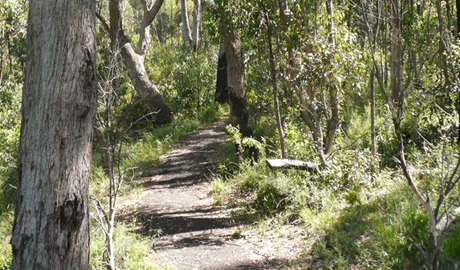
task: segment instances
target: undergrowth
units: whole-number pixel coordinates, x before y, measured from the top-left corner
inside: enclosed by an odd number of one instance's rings
[[[165,269],[164,267],[160,267],[154,263],[156,260],[155,254],[148,244],[149,239],[143,237],[131,231],[134,231],[129,224],[125,224],[120,222],[116,226],[114,233],[114,240],[116,264],[119,269],[132,270],[136,270],[140,269],[149,270]],[[90,269],[98,270],[101,269],[106,269],[107,267],[103,258],[105,255],[105,244],[103,236],[99,228],[94,224],[91,231],[91,252]]]
[[[159,157],[164,154],[176,143],[183,139],[189,134],[206,126],[223,116],[226,108],[218,106],[212,105],[201,111],[197,112],[195,116],[189,117],[183,116],[178,118],[171,124],[160,127],[145,133],[140,138],[134,138],[123,143],[123,147],[119,161],[120,165],[118,169],[122,171],[124,176],[124,183],[121,190],[121,195],[134,195],[142,190],[133,180],[141,174],[143,170],[155,166],[159,161]],[[117,268],[122,269],[161,269],[154,262],[153,254],[147,243],[149,239],[144,238],[133,232],[130,224],[126,221],[118,221],[115,227],[114,236],[115,256]],[[100,157],[96,151],[94,158],[91,176],[91,196],[99,201],[104,205],[108,200],[109,181],[102,168],[99,161]],[[93,219],[91,233],[91,260],[90,265],[91,269],[106,269],[105,256],[106,256],[105,245],[101,228]]]
[[[10,244],[11,232],[11,230],[13,222],[13,214],[8,212],[1,215],[0,216],[0,270],[5,270],[10,268],[10,264],[12,257],[12,252]]]
[[[227,204],[241,210],[235,212],[237,216],[248,222],[255,222],[261,232],[276,227],[274,219],[285,225],[295,225],[301,228],[303,232],[295,236],[302,239],[302,253],[287,263],[283,263],[280,269],[420,269],[424,262],[417,246],[427,247],[429,233],[428,218],[397,168],[378,166],[386,163],[380,155],[373,156],[368,149],[369,142],[361,138],[362,134],[357,133],[348,137],[341,133],[338,146],[339,150],[328,157],[328,166],[315,173],[297,170],[270,170],[266,164],[266,157],[277,156],[276,143],[270,143],[273,137],[259,138],[257,143],[248,140],[244,141],[233,133],[233,143],[257,145],[261,148],[261,158],[257,161],[235,154],[232,159],[224,159],[219,168],[232,167],[231,174],[221,169],[214,177],[211,191],[217,204]],[[287,123],[286,128],[286,143],[292,151],[290,157],[309,161],[315,159],[314,147],[301,127]],[[410,159],[415,160],[413,171],[424,170],[424,177],[418,177],[419,184],[423,189],[428,182],[439,178],[439,172],[434,165],[427,157],[441,156],[441,149],[428,149],[411,150]],[[455,225],[447,232],[442,254],[443,269],[454,269],[460,265],[458,256],[460,248],[460,225]],[[350,123],[349,133],[359,129],[359,122]],[[380,136],[389,136],[386,130]],[[352,143],[357,145],[346,147]]]
[[[126,143],[124,147],[124,155],[122,162],[122,166],[125,171],[133,168],[138,169],[142,169],[149,168],[159,163],[159,157],[170,149],[173,144],[184,138],[190,133],[202,128],[223,116],[225,109],[222,107],[216,105],[212,105],[201,111],[199,111],[197,115],[193,117],[186,115],[179,116],[174,123],[153,130],[145,133],[140,139],[136,139]]]

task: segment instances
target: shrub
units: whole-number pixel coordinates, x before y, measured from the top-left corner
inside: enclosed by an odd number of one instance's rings
[[[114,240],[116,264],[119,269],[130,270],[135,270],[140,269],[151,270],[164,269],[154,264],[154,255],[147,243],[147,239],[143,238],[137,234],[133,233],[130,226],[118,223],[114,233]],[[96,224],[91,232],[91,248],[90,252],[91,256],[90,263],[90,269],[98,270],[101,269],[106,269],[106,264],[103,258],[105,255],[105,243],[99,227]]]
[[[458,217],[456,221],[454,221],[455,225],[451,228],[447,236],[447,239],[443,242],[443,246],[442,249],[448,260],[449,260],[457,261],[458,264],[460,261],[460,220]]]
[[[12,258],[12,253],[11,246],[9,242],[11,235],[13,220],[13,215],[11,212],[0,215],[0,270],[10,269],[10,266]]]

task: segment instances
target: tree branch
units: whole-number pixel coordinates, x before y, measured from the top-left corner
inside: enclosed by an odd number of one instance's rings
[[[102,16],[99,12],[96,12],[96,16],[102,25],[103,29],[109,34],[111,33],[111,31],[110,27],[107,22]]]
[[[160,9],[164,2],[164,0],[156,0],[154,4],[149,8],[146,2],[144,0],[144,9],[145,9],[143,17],[139,31],[140,36],[139,39],[137,46],[137,53],[142,56],[144,56],[146,52],[148,45],[150,42],[149,32],[148,29],[157,15]]]

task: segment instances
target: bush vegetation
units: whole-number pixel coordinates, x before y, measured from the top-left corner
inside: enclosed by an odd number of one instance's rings
[[[236,154],[233,159],[222,160],[221,168],[233,167],[232,172],[219,171],[213,181],[212,192],[217,204],[229,204],[244,209],[236,215],[252,221],[256,220],[260,227],[264,228],[275,219],[282,224],[298,224],[303,230],[302,237],[304,245],[304,252],[298,261],[293,261],[291,267],[309,268],[346,269],[354,268],[363,269],[400,269],[417,269],[425,263],[418,246],[428,247],[428,217],[418,205],[417,200],[401,174],[394,165],[388,166],[384,164],[394,163],[387,149],[394,149],[395,145],[379,148],[379,154],[373,156],[369,150],[369,142],[362,132],[369,128],[368,116],[355,113],[349,116],[351,120],[338,138],[338,150],[330,156],[328,166],[316,173],[293,169],[287,170],[270,170],[265,163],[266,157],[277,156],[276,145],[277,136],[269,132],[267,136],[260,137],[258,143],[262,149],[263,157],[257,162]],[[443,141],[439,137],[439,143],[435,146],[426,142],[423,147],[414,147],[410,152],[410,158],[415,164],[411,171],[421,171],[418,175],[420,186],[431,185],[436,178],[440,177],[440,170],[433,158],[442,159],[451,166],[455,165],[457,147],[451,140]],[[303,160],[314,160],[315,156],[311,140],[305,139],[305,134],[294,123],[286,123],[286,142],[291,150],[290,157]],[[460,245],[456,240],[458,236],[458,224],[447,233],[443,248],[443,265],[448,268],[458,264],[457,252]],[[388,143],[392,135],[383,119],[379,119],[377,129],[382,130],[378,140]],[[237,144],[243,143],[240,136],[231,134]],[[424,190],[432,189],[425,186]]]
[[[222,149],[210,191],[218,204],[239,208],[235,215],[262,230],[276,226],[293,225],[301,229],[302,253],[291,261],[283,263],[285,268],[360,269],[418,269],[427,264],[424,255],[433,253],[430,241],[430,219],[401,172],[400,143],[395,135],[394,117],[384,90],[391,86],[391,65],[390,10],[373,5],[372,1],[267,1],[203,1],[202,43],[196,52],[184,45],[180,31],[180,10],[175,1],[166,1],[152,28],[153,47],[146,56],[146,71],[161,91],[175,115],[174,123],[161,126],[156,125],[119,64],[112,66],[113,54],[108,37],[98,25],[98,74],[101,85],[110,81],[114,92],[109,129],[104,130],[121,148],[116,170],[124,171],[127,178],[121,194],[137,192],[137,188],[129,179],[158,163],[160,156],[188,134],[209,124],[227,113],[230,108],[214,104],[214,91],[221,23],[225,22],[240,31],[244,49],[246,100],[254,137],[244,138],[235,127],[227,127],[233,142]],[[453,1],[409,2],[405,1],[401,43],[405,91],[400,113],[402,138],[409,171],[424,198],[433,206],[442,195],[447,181],[458,178],[459,145],[456,138],[459,124],[458,103],[460,48],[453,34]],[[26,0],[8,0],[0,3],[0,132],[0,269],[8,269],[12,255],[9,243],[13,218],[17,149],[20,131],[20,109],[25,57]],[[267,42],[268,22],[272,25],[276,77],[278,81],[281,117],[288,158],[323,163],[324,141],[312,130],[312,126],[326,135],[332,119],[331,93],[337,93],[340,126],[336,131],[332,150],[324,156],[324,164],[317,173],[298,170],[270,170],[265,163],[267,158],[279,158],[281,145],[275,119]],[[115,229],[116,260],[120,269],[159,269],[151,261],[152,253],[146,244],[149,240],[132,233],[131,224],[118,220]],[[457,269],[460,264],[460,218],[452,215],[450,226],[441,234],[440,262],[444,269]],[[99,142],[95,140],[91,182],[92,195],[102,201],[107,200],[108,181],[103,169]],[[105,248],[102,234],[94,220],[91,231],[91,269],[105,269]],[[137,1],[126,1],[125,18],[128,33],[136,39]],[[441,212],[453,213],[459,206],[460,189],[457,181],[442,206]],[[374,119],[376,151],[372,151],[371,126],[371,98],[375,99],[375,115]],[[365,17],[380,10],[387,20],[377,21],[380,16]],[[313,125],[303,115],[310,114],[318,116]],[[383,32],[373,33],[365,24],[370,23]],[[101,101],[99,114],[107,112]],[[370,74],[384,76],[380,82]],[[283,13],[278,3],[286,3]],[[258,151],[257,159],[249,149]],[[376,67],[383,68],[385,72],[378,73]],[[372,43],[372,34],[379,38]]]

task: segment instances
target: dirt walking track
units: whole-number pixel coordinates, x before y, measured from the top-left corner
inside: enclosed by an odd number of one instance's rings
[[[213,200],[209,195],[210,184],[209,179],[219,150],[228,138],[224,131],[224,121],[223,118],[208,128],[192,134],[181,144],[167,154],[161,157],[161,164],[154,168],[145,172],[140,182],[143,186],[143,191],[136,200],[135,212],[127,214],[137,221],[137,232],[153,239],[151,245],[158,255],[158,263],[163,266],[179,270],[199,270],[264,269],[270,269],[262,266],[264,258],[245,237],[237,238],[233,237],[241,225],[232,219],[228,210],[213,205]]]

